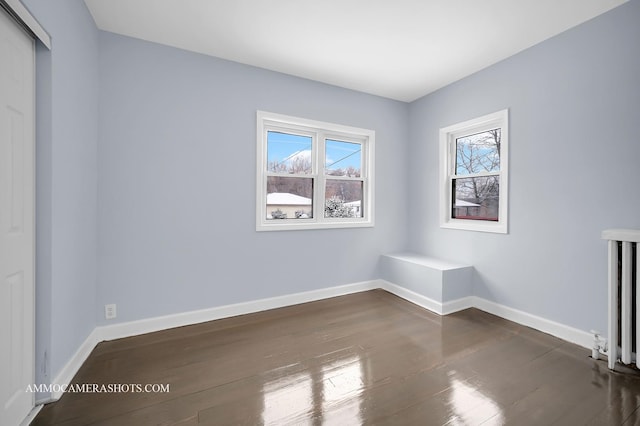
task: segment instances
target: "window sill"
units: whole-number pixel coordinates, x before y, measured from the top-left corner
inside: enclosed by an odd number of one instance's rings
[[[306,230],[329,229],[354,228],[374,227],[374,223],[370,220],[354,221],[347,222],[341,221],[332,221],[318,222],[306,221],[282,223],[278,220],[275,221],[263,222],[256,224],[256,231],[260,232],[267,231],[285,231]]]
[[[507,225],[506,223],[469,220],[458,220],[452,219],[441,224],[440,228],[450,229],[465,230],[483,232],[506,234],[508,233]]]

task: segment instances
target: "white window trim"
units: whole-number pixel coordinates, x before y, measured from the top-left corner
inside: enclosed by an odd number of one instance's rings
[[[509,143],[508,109],[500,111],[440,129],[440,228],[467,230],[508,234],[508,155]],[[499,194],[499,220],[495,222],[489,222],[481,220],[459,219],[452,218],[451,202],[452,198],[452,177],[455,166],[455,142],[457,138],[501,127],[501,140]]]
[[[256,183],[256,231],[295,230],[337,228],[374,227],[374,176],[375,131],[371,130],[279,114],[262,111],[257,111],[257,130]],[[267,181],[269,174],[266,169],[267,159],[266,139],[268,130],[278,129],[284,132],[298,132],[305,135],[311,135],[313,139],[312,156],[312,162],[315,173],[311,175],[304,175],[300,177],[312,177],[316,180],[313,196],[313,204],[315,208],[314,217],[307,219],[288,219],[268,220],[266,211]],[[354,179],[363,181],[363,203],[362,207],[365,216],[361,218],[324,218],[324,192],[315,188],[323,188],[326,177],[324,173],[323,161],[320,157],[324,151],[325,139],[336,139],[348,142],[354,142],[362,144],[362,164],[361,175],[365,179]],[[334,176],[329,179],[344,180],[354,180],[347,177]],[[287,175],[293,177],[297,175]]]

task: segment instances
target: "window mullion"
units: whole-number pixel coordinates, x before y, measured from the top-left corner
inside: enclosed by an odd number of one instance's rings
[[[325,165],[325,132],[319,130],[316,134],[315,154],[316,176],[317,185],[314,189],[314,207],[316,216],[314,216],[318,222],[324,222],[324,200],[326,188]]]

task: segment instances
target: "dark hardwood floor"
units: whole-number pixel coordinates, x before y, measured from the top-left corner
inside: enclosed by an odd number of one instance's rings
[[[79,384],[169,384],[169,392],[143,393],[67,393],[57,402],[44,406],[32,425],[350,425],[369,424],[392,425],[629,425],[640,424],[640,377],[608,371],[605,361],[593,361],[588,350],[471,308],[442,318],[381,290],[361,293],[98,344],[73,381]]]

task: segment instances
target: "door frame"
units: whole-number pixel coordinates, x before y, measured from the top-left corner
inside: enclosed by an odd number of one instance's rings
[[[31,14],[19,0],[0,0],[0,8],[7,12],[8,17],[21,29],[34,40],[33,55],[33,71],[34,75],[33,86],[33,112],[34,116],[33,129],[33,156],[32,160],[33,168],[33,193],[35,198],[35,189],[36,183],[35,179],[36,165],[35,161],[36,141],[37,136],[35,132],[35,117],[37,97],[35,80],[37,69],[35,58],[35,43],[39,40],[47,49],[51,50],[51,40],[49,35],[39,23],[35,17]],[[36,286],[35,269],[35,254],[37,250],[36,246],[35,227],[36,203],[34,197],[33,212],[33,219],[34,233],[32,246],[33,252],[33,286],[34,296],[32,301],[33,319],[33,343],[31,346],[32,353],[30,355],[33,365],[31,371],[31,381],[35,383],[36,358],[35,335],[35,315],[37,315],[36,309],[35,290]],[[35,417],[43,405],[35,406],[35,394],[33,394],[31,400],[31,410],[21,424],[28,425]]]
[[[35,39],[39,40],[51,51],[51,40],[49,35],[39,23],[35,17],[31,14],[19,0],[0,0],[0,7],[6,10],[16,23],[24,29]]]

